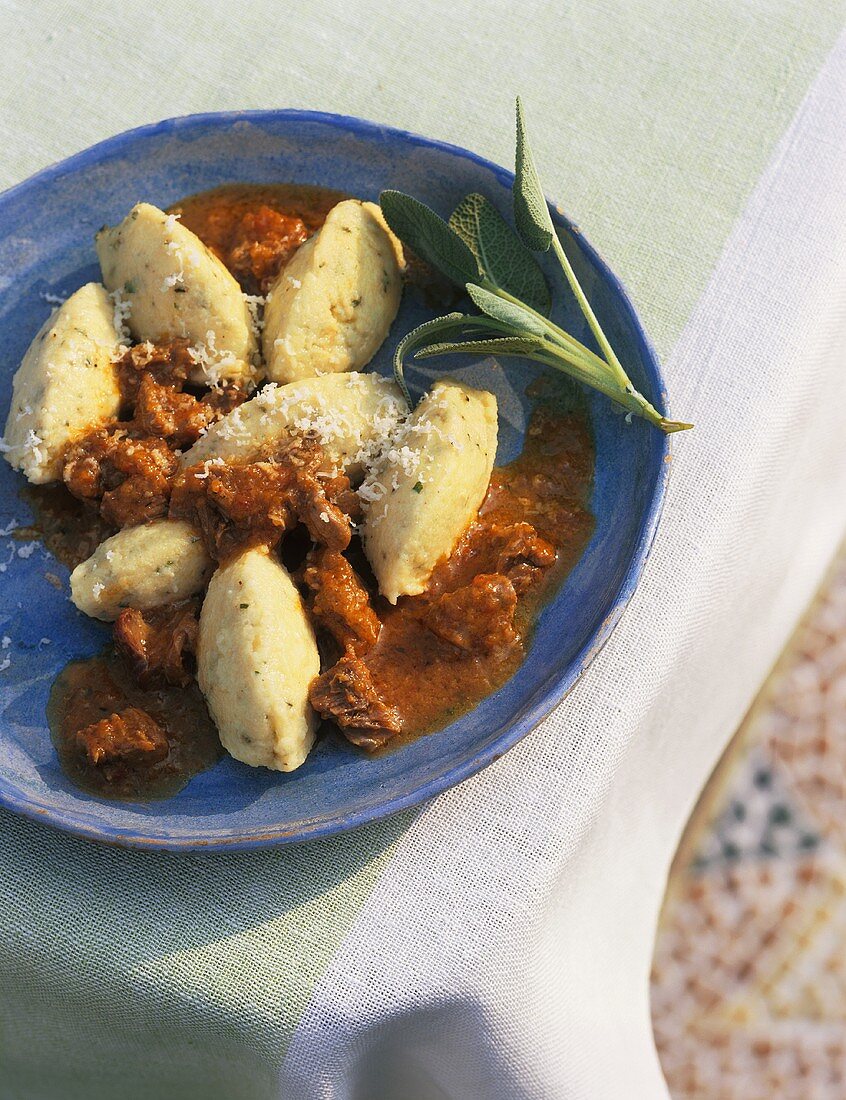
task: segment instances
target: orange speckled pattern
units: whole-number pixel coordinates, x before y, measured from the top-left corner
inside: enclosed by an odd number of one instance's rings
[[[652,994],[655,1037],[673,1100],[842,1100],[846,1095],[846,549],[844,545],[828,579],[713,776],[690,823],[671,874],[654,957]]]

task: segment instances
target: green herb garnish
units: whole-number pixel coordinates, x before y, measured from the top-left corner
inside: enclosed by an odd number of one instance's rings
[[[407,399],[412,403],[404,377],[404,362],[409,355],[421,359],[452,353],[487,354],[527,358],[559,370],[601,392],[630,413],[641,416],[668,433],[691,428],[690,424],[665,419],[634,387],[598,322],[554,227],[528,142],[521,103],[517,98],[516,173],[512,199],[516,233],[483,195],[469,194],[455,210],[447,223],[426,205],[400,191],[384,191],[379,198],[384,216],[392,231],[420,257],[452,281],[464,287],[480,315],[453,313],[424,323],[406,335],[395,350],[394,367],[395,378]],[[551,247],[602,354],[596,354],[549,319],[552,301],[545,277],[532,252],[547,252]]]
[[[418,481],[412,486],[412,491],[419,494],[421,491],[422,493],[423,486],[422,482]]]

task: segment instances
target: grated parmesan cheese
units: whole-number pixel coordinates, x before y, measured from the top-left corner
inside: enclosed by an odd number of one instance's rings
[[[194,476],[197,480],[205,480],[209,476],[211,467],[225,465],[225,460],[221,457],[215,457],[204,461],[202,470],[195,473]]]
[[[295,355],[295,350],[291,344],[289,334],[286,333],[284,338],[276,338],[274,341],[274,347],[278,347],[280,346],[284,349],[285,353],[291,356]],[[326,372],[316,372],[318,375]]]
[[[219,389],[225,380],[225,369],[237,363],[237,359],[232,353],[220,350],[216,346],[216,337],[213,330],[208,330],[206,334],[206,344],[198,344],[188,348],[188,352],[194,364],[198,366],[202,372],[205,381],[214,389]]]
[[[366,449],[358,456],[365,470],[365,478],[357,491],[365,507],[378,503],[390,492],[395,492],[400,488],[400,477],[413,478],[425,484],[432,480],[421,471],[423,456],[434,438],[445,442],[460,451],[464,447],[460,441],[446,434],[441,426],[429,420],[413,421],[410,413],[398,417],[395,408],[386,407],[383,420],[378,425],[378,443]],[[378,524],[384,516],[371,513],[371,524]],[[433,409],[447,409],[447,402],[442,400],[433,405]],[[397,399],[392,399],[394,407]]]
[[[21,445],[21,449],[30,453],[35,463],[39,465],[44,461],[45,457],[42,447],[44,441],[33,429],[29,429],[27,436],[23,444]]]
[[[184,273],[179,271],[165,277],[162,284],[162,291],[166,292],[173,287],[180,286],[184,286]]]
[[[267,298],[257,295],[250,295],[244,294],[243,296],[248,309],[250,324],[252,332],[257,344],[260,343],[263,326],[263,311],[267,301]]]
[[[131,315],[131,302],[124,297],[120,288],[110,292],[109,297],[114,305],[113,325],[121,341],[129,341],[131,337],[128,322]]]
[[[385,495],[387,491],[384,485],[377,481],[371,479],[363,482],[357,491],[360,498],[366,503],[375,503],[381,500]]]

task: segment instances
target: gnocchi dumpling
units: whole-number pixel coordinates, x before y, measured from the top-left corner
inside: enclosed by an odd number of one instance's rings
[[[400,438],[391,445],[359,491],[367,503],[362,535],[365,551],[383,595],[393,604],[400,596],[419,594],[424,590],[436,564],[450,553],[475,516],[487,491],[497,447],[497,401],[493,395],[451,380],[438,381],[416,407]]]
[[[267,377],[280,383],[324,373],[354,371],[367,364],[384,340],[399,307],[402,288],[402,247],[385,223],[378,205],[347,199],[333,207],[321,229],[299,248],[270,288],[265,309],[263,343]]]
[[[183,468],[212,459],[245,458],[289,433],[313,432],[323,446],[330,461],[353,477],[360,475],[362,460],[375,451],[382,440],[390,435],[408,412],[408,407],[396,384],[374,374],[350,374],[317,376],[283,386],[269,385],[252,400],[235,409],[209,428],[201,438],[181,456]]]
[[[166,213],[147,203],[138,203],[118,226],[103,228],[96,236],[96,246],[106,288],[119,294],[126,312],[126,323],[136,340],[157,342],[170,338],[188,338],[197,349],[198,362],[194,382],[249,381],[255,372],[251,365],[256,349],[249,308],[237,281],[223,264],[192,231],[181,225],[176,215]]]
[[[121,401],[117,373],[114,361],[120,342],[114,323],[114,307],[102,285],[90,282],[70,296],[45,323],[34,339],[14,377],[12,400],[6,424],[3,448],[7,462],[22,471],[31,483],[42,484],[61,479],[64,454],[69,444],[92,428],[117,415]]]
[[[213,563],[206,552],[199,534],[191,525],[181,520],[159,519],[144,525],[126,528],[101,543],[90,557],[75,568],[70,576],[71,598],[77,608],[92,617],[106,621],[114,621],[125,607],[132,607],[142,611],[187,598],[202,590],[212,572]]]
[[[319,674],[320,662],[315,636],[299,594],[289,574],[277,559],[265,551],[253,548],[224,565],[213,574],[201,612],[197,658],[198,680],[223,745],[232,756],[246,764],[291,772],[304,762],[314,741],[316,718],[307,698],[310,683]]]

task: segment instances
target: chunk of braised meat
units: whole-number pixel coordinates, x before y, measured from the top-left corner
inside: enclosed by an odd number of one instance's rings
[[[227,255],[222,258],[235,277],[250,288],[254,287],[265,293],[269,286],[294,253],[309,236],[309,231],[303,221],[295,215],[284,214],[268,206],[262,206],[245,214]]]
[[[469,654],[477,653],[488,654],[511,645],[517,640],[518,636],[513,624],[514,613],[517,605],[517,596],[513,584],[506,576],[495,574],[479,574],[469,584],[435,598],[426,608],[422,616],[423,623],[437,636]]]
[[[540,536],[530,523],[518,523],[511,525],[494,525],[490,531],[490,540],[498,550],[495,571],[509,578],[518,595],[522,595],[540,579],[545,571],[555,564],[558,555],[554,547]]]
[[[352,489],[349,478],[344,474],[340,473],[321,480],[323,490],[328,499],[336,505],[349,519],[354,524],[360,522],[363,517],[362,500],[356,491]]]
[[[216,413],[215,419],[219,419],[244,403],[249,395],[245,390],[235,385],[223,385],[210,390],[199,400]]]
[[[311,613],[318,625],[329,632],[343,651],[361,655],[374,646],[381,630],[381,624],[371,605],[369,595],[353,567],[341,553],[324,547],[314,549],[308,554],[302,576],[311,593],[309,603]]]
[[[444,585],[451,587],[470,582],[474,576],[483,573],[499,573],[510,578],[519,596],[523,594],[543,577],[544,572],[557,561],[557,551],[549,542],[540,536],[534,526],[527,522],[498,522],[488,514],[472,525],[450,557],[446,573],[437,574],[436,591]]]
[[[158,383],[151,375],[144,375],[137,391],[133,427],[140,433],[165,439],[173,448],[184,449],[194,443],[208,426],[223,415],[209,402],[199,400],[191,394],[182,392],[171,386]]]
[[[159,345],[144,343],[128,348],[117,362],[123,405],[124,421],[134,416],[136,432],[167,436],[183,434],[182,440],[173,440],[174,446],[184,446],[193,443],[202,429],[243,403],[248,396],[245,390],[233,385],[216,387],[199,398],[181,394],[196,364],[187,339],[178,339]],[[159,424],[156,402],[171,402],[180,427],[168,427],[167,417],[162,428]],[[196,432],[188,427],[189,416],[197,422]],[[145,400],[144,387],[149,389]]]
[[[93,431],[70,447],[65,458],[63,477],[70,492],[82,500],[99,501],[101,516],[116,527],[134,526],[167,515],[172,482],[179,466],[174,451],[191,445],[209,425],[246,399],[245,392],[233,386],[211,391],[200,399],[182,390],[195,363],[186,339],[159,345],[147,343],[130,348],[117,360],[125,414],[134,417]]]
[[[310,702],[318,713],[337,724],[349,741],[371,751],[379,747],[401,730],[401,719],[398,711],[381,697],[366,665],[360,657],[348,654],[312,682],[309,693]]]
[[[189,468],[175,480],[170,515],[187,520],[199,528],[209,554],[219,560],[249,546],[274,546],[284,533],[301,521],[315,542],[339,550],[348,547],[351,536],[350,519],[327,494],[327,488],[339,494],[349,491],[348,479],[321,477],[327,461],[319,445],[308,439],[292,438],[269,456],[256,461],[218,464],[208,462]]]
[[[116,488],[104,494],[100,506],[101,515],[106,522],[118,528],[137,526],[167,515],[169,500],[169,484],[161,484],[158,477],[150,478],[141,475],[128,478]]]
[[[66,486],[73,496],[86,501],[99,501],[105,489],[104,467],[113,448],[113,433],[106,428],[90,433],[83,439],[71,445],[66,453],[63,466],[63,479]]]
[[[156,346],[149,342],[130,347],[117,361],[118,374],[122,397],[130,412],[134,406],[139,387],[144,377],[150,377],[156,382],[181,390],[195,365],[194,359],[190,351],[190,341],[186,339],[176,339]]]
[[[119,763],[134,764],[152,764],[163,759],[168,755],[169,747],[166,731],[145,711],[135,707],[128,707],[78,731],[76,735],[77,746],[90,765],[98,766]]]
[[[114,625],[114,641],[118,651],[128,663],[139,683],[145,687],[163,680],[170,684],[185,686],[193,679],[192,660],[196,652],[198,630],[199,600],[191,600],[143,612],[133,608],[123,609]]]
[[[100,500],[101,515],[109,523],[117,527],[132,526],[167,515],[171,484],[177,469],[177,458],[164,440],[153,438],[134,438],[121,424],[113,427],[96,430],[69,448],[65,459],[63,475],[66,486],[73,495],[84,500]]]
[[[349,546],[351,535],[350,517],[339,504],[328,495],[326,482],[306,472],[297,477],[292,499],[293,508],[297,517],[305,526],[316,543],[337,550],[344,550]],[[333,479],[333,483],[337,484],[337,479]]]
[[[203,464],[191,467],[180,474],[175,481],[170,507],[170,517],[188,520],[198,528],[207,551],[216,560],[221,561],[238,551],[254,546],[274,546],[295,521],[291,510],[281,490],[287,483],[287,477],[278,469],[266,463],[250,463],[236,466]]]
[[[178,468],[176,456],[166,442],[157,438],[121,439],[116,435],[107,473],[108,487],[101,501],[101,513],[104,519],[118,527],[133,526],[166,515],[173,478]]]

